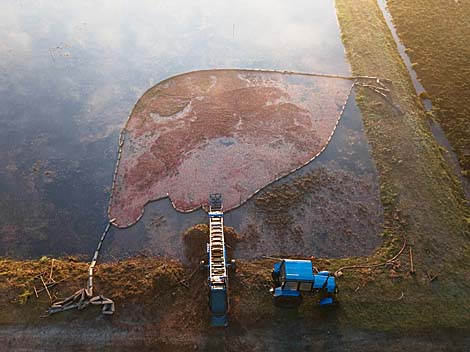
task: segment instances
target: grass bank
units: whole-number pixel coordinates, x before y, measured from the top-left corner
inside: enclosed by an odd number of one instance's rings
[[[416,96],[406,68],[400,58],[396,46],[375,0],[336,0],[336,6],[344,44],[354,75],[369,75],[391,79],[393,83],[392,97],[394,102],[404,113],[399,115],[388,104],[372,92],[358,88],[357,103],[363,115],[366,131],[380,176],[382,202],[385,207],[385,235],[392,239],[407,238],[413,249],[417,270],[416,275],[404,274],[398,279],[392,272],[377,274],[361,295],[346,295],[349,304],[343,305],[344,313],[343,319],[354,321],[355,325],[375,329],[421,331],[443,327],[453,327],[464,326],[469,323],[469,318],[462,315],[462,309],[468,311],[468,271],[465,266],[469,259],[469,215],[461,186],[445,162],[438,146],[429,131],[424,112]],[[432,282],[427,278],[429,273],[438,273],[439,279]],[[408,257],[404,255],[400,263],[405,266],[410,266]]]
[[[470,81],[470,1],[466,0],[452,1],[428,0],[389,0],[388,5],[399,36],[405,46],[418,76],[425,88],[433,103],[433,113],[443,128],[458,156],[463,169],[464,176],[470,179],[470,107],[469,103]]]

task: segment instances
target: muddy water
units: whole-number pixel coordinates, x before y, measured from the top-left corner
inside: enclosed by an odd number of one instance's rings
[[[274,4],[270,1],[244,2],[235,6],[229,2],[203,1],[195,5],[189,1],[168,1],[135,3],[131,1],[42,1],[5,0],[0,3],[0,253],[17,257],[31,257],[43,255],[89,254],[94,248],[106,221],[106,210],[116,157],[118,135],[133,105],[146,89],[167,77],[192,70],[224,67],[259,68],[346,74],[350,71],[340,38],[333,1],[281,1]],[[150,248],[154,254],[180,254],[178,234],[190,224],[205,221],[204,213],[196,212],[182,217],[170,208],[169,202],[165,200],[149,205],[149,221],[143,221],[127,233],[114,233],[114,241],[109,253],[120,256]],[[158,220],[151,214],[155,207],[156,215],[167,212],[172,214]],[[167,231],[151,230],[161,222],[165,224]],[[233,224],[242,222],[233,215]]]

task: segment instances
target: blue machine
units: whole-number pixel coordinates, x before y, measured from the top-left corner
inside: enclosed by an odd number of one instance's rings
[[[228,325],[227,314],[229,309],[228,298],[228,279],[227,268],[235,269],[235,262],[228,263],[227,260],[223,228],[223,222],[222,199],[220,194],[211,194],[210,198],[209,221],[210,232],[207,247],[208,263],[203,262],[203,267],[208,269],[209,305],[209,310],[211,314],[211,325],[217,327],[224,327]]]
[[[211,316],[211,326],[216,327],[224,327],[228,326],[227,314],[228,312],[228,304],[227,285],[223,284],[219,286],[217,285],[209,285],[209,308]]]
[[[273,296],[274,305],[284,308],[294,308],[301,304],[302,300],[302,293],[307,294],[320,294],[320,306],[327,306],[334,303],[334,296],[338,291],[334,275],[326,271],[322,271],[318,272],[310,260],[295,260],[285,259],[275,264],[272,272],[273,286],[271,292]]]

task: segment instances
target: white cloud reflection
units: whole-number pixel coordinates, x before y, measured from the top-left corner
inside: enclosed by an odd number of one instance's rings
[[[25,53],[33,40],[40,40],[43,45],[56,46],[67,43],[85,50],[95,50],[105,57],[109,55],[117,56],[126,60],[138,55],[137,61],[146,64],[148,60],[156,60],[166,66],[177,66],[179,70],[221,66],[255,67],[261,65],[265,68],[272,68],[345,73],[348,69],[343,53],[332,0],[286,1],[190,1],[184,0],[162,1],[126,1],[122,0],[90,1],[26,1],[16,2],[11,0],[0,4],[2,26],[0,32],[2,52],[9,49],[20,55]]]
[[[44,0],[3,0],[0,4],[0,79],[7,83],[2,89],[7,89],[13,94],[32,95],[45,89],[55,101],[73,106],[79,113],[69,117],[77,122],[83,137],[102,136],[120,128],[137,98],[148,88],[164,78],[180,73],[199,69],[216,68],[258,68],[347,74],[349,70],[340,38],[333,0],[271,1],[267,0],[249,1],[170,0],[160,1],[100,0],[70,0],[66,1]]]

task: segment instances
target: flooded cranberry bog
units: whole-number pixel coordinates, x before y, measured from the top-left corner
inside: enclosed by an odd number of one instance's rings
[[[104,1],[6,1],[0,7],[0,351],[75,350],[197,350],[264,350],[389,351],[468,350],[468,267],[469,210],[462,185],[446,155],[446,143],[438,144],[427,121],[430,114],[414,87],[422,72],[402,55],[405,51],[380,0],[366,0],[246,2],[235,5],[220,1],[166,1],[158,2]],[[224,193],[227,255],[238,260],[236,273],[230,277],[229,327],[223,331],[209,328],[206,273],[195,270],[205,253],[208,192]],[[274,257],[309,258],[313,255],[317,268],[335,273],[340,289],[337,306],[327,312],[307,297],[299,308],[287,311],[274,307],[269,291]],[[99,306],[40,318],[55,298],[82,296],[86,288],[115,301],[115,315],[99,317]],[[36,284],[46,287],[39,293]]]
[[[92,6],[75,3],[51,5],[41,21],[29,21],[43,7],[10,1],[3,4],[7,29],[3,29],[2,75],[0,175],[1,183],[0,254],[22,258],[49,255],[77,254],[87,256],[95,245],[109,213],[119,227],[134,227],[123,230],[113,230],[104,252],[107,260],[145,252],[184,259],[181,235],[192,226],[207,220],[202,209],[210,192],[223,192],[228,224],[243,238],[236,255],[245,258],[276,254],[344,256],[354,252],[369,253],[380,243],[381,211],[373,162],[368,153],[359,113],[350,97],[353,81],[321,75],[349,76],[349,70],[340,38],[333,4],[304,3],[305,11],[279,4],[267,12],[264,6],[252,5],[241,11],[207,2],[195,13],[187,12],[181,4],[164,4],[154,7],[128,7],[136,21],[126,30],[117,26],[123,14],[102,5],[95,14]],[[121,130],[124,141],[120,168],[116,169]],[[165,19],[158,23],[146,21],[148,12]],[[251,20],[261,14],[270,18],[264,25]],[[113,34],[101,26],[102,16],[106,17]],[[314,75],[282,74],[284,70],[309,73]],[[151,34],[153,45],[133,38],[145,38]],[[301,30],[312,34],[308,40],[298,36]],[[217,14],[209,18],[204,13],[209,9]],[[250,36],[253,31],[262,33],[261,37]],[[285,23],[280,33],[277,23]],[[116,183],[111,181],[116,170]],[[55,30],[46,26],[53,22]]]
[[[228,211],[239,206],[264,186],[306,164],[320,154],[326,147],[337,125],[354,82],[344,79],[316,76],[306,76],[262,71],[215,70],[194,72],[165,80],[145,93],[134,108],[121,136],[121,149],[109,212],[109,216],[118,227],[127,227],[137,222],[148,202],[169,196],[176,210],[183,212],[190,212],[202,206],[207,207],[207,195],[216,192],[224,194],[224,209]]]
[[[234,253],[240,258],[258,258],[264,255],[318,255],[335,257],[370,253],[380,242],[382,215],[375,168],[370,156],[359,111],[350,97],[355,80],[345,77],[252,70],[214,70],[188,73],[166,80],[147,91],[135,106],[121,137],[120,155],[108,214],[116,226],[130,229],[117,231],[110,252],[115,257],[123,256],[123,250],[130,254],[145,243],[145,254],[171,255],[185,260],[182,234],[193,225],[206,222],[205,212],[197,209],[206,207],[209,193],[219,192],[223,193],[226,224],[234,228],[240,238]]]

